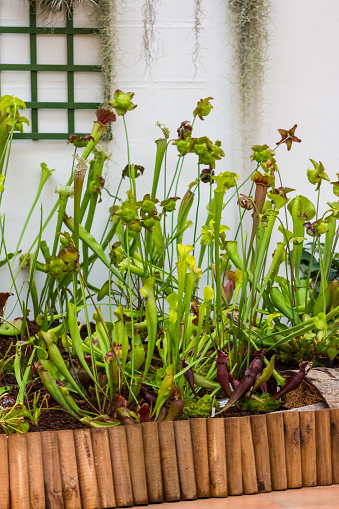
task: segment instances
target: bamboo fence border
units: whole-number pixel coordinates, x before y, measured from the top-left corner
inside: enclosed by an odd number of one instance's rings
[[[146,505],[150,503],[257,493],[306,486],[321,486],[339,483],[339,409],[279,412],[251,417],[202,419],[103,428],[7,435],[0,435],[0,509],[97,509]]]

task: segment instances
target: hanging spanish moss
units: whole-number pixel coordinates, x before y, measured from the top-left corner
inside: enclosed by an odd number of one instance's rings
[[[196,73],[197,72],[199,65],[201,54],[201,39],[202,21],[204,14],[202,7],[202,0],[194,0],[194,23],[193,27],[194,39],[194,46],[192,54],[192,62]]]
[[[100,37],[100,56],[103,78],[104,100],[103,105],[108,107],[108,102],[111,97],[112,85],[116,85],[116,69],[118,49],[117,22],[117,0],[98,0],[99,5],[95,10],[95,24],[98,28],[98,32]]]
[[[36,0],[36,4],[40,7],[43,12],[48,13],[59,13],[63,11],[68,11],[66,12],[71,13],[73,9],[77,4],[87,2],[95,4],[93,5],[98,5],[99,0]]]
[[[255,125],[255,121],[260,119],[262,115],[262,91],[265,78],[269,39],[269,31],[271,8],[271,0],[229,0],[229,22],[234,50],[234,65],[238,90],[239,124],[243,147],[252,142],[250,136]]]
[[[142,8],[143,33],[142,38],[142,49],[141,47],[142,54],[145,64],[145,69],[150,71],[153,61],[157,58],[158,49],[156,46],[156,29],[155,31],[157,0],[144,0]]]

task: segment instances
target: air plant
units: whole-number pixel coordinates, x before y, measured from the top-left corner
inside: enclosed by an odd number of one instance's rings
[[[145,63],[145,69],[150,71],[152,63],[157,56],[156,37],[155,22],[156,24],[156,16],[157,0],[144,0],[142,7],[142,17],[143,25],[142,44],[141,49],[143,58]]]
[[[71,13],[73,9],[77,4],[84,3],[91,3],[97,6],[100,2],[97,0],[36,0],[36,4],[46,13],[58,13],[64,11]]]
[[[270,15],[272,7],[270,0],[229,0],[228,4],[229,26],[232,37],[234,69],[238,94],[239,130],[243,147],[252,142],[250,138],[251,134],[254,130],[253,125],[260,116],[262,109],[262,89],[264,84],[269,40],[269,33]]]
[[[194,33],[194,48],[192,54],[192,62],[196,73],[198,69],[199,60],[201,55],[201,40],[202,18],[204,17],[204,13],[202,7],[202,0],[194,0],[194,28],[193,26]]]

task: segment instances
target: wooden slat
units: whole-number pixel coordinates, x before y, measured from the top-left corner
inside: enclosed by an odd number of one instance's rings
[[[9,465],[10,487],[10,495],[11,509],[29,509],[30,502],[29,501],[29,477],[28,466],[27,443],[27,436],[24,434],[18,434],[14,435],[9,435],[8,440],[8,449],[9,453],[8,457]]]
[[[9,475],[8,452],[7,439],[7,435],[0,435],[0,480],[1,478],[0,487],[0,509],[10,509],[10,496]]]
[[[141,426],[137,425],[127,425],[126,430],[129,460],[130,471],[134,504],[137,505],[147,505],[148,503],[147,483],[146,478],[145,461],[142,432]]]
[[[41,438],[40,433],[29,433],[27,436],[27,442],[28,464],[29,476],[30,498],[30,509],[45,509],[44,475],[43,468]]]
[[[315,419],[315,411],[301,411],[299,417],[301,441],[301,453],[302,475],[302,483],[304,487],[308,486],[312,487],[317,485],[317,474],[316,451]]]
[[[301,461],[300,438],[299,411],[290,411],[284,413],[284,428],[285,450],[286,464],[287,484],[288,488],[298,488],[302,487],[302,472]]]
[[[210,475],[211,489],[211,497],[225,497],[228,495],[227,480],[226,455],[224,420],[223,418],[211,418],[207,420],[208,446]]]
[[[241,446],[241,441],[240,420],[237,418],[226,418],[225,423],[226,460],[227,467],[228,489],[229,495],[239,495],[243,493],[242,467]]]
[[[145,459],[145,463],[147,482],[149,503],[163,502],[164,499],[163,494],[163,485],[161,467],[160,447],[159,442],[158,424],[155,422],[142,423],[143,438]]]
[[[179,474],[181,497],[182,500],[191,500],[197,498],[197,491],[195,477],[194,463],[190,428],[190,424],[188,420],[178,421],[174,422],[174,430]]]
[[[339,409],[331,409],[330,413],[331,429],[332,454],[332,484],[339,484]]]
[[[209,459],[208,452],[207,427],[207,420],[202,418],[191,419],[190,424],[194,462],[197,491],[198,498],[207,498],[211,496],[210,485]]]
[[[244,494],[249,494],[258,493],[257,479],[256,472],[253,443],[250,420],[248,416],[239,418],[240,423],[241,441],[242,472]]]
[[[116,506],[113,479],[112,467],[108,434],[106,428],[95,428],[91,430],[92,445],[99,493],[100,503],[101,508],[112,508]]]
[[[57,433],[51,431],[41,432],[42,450],[44,477],[45,494],[46,502],[46,509],[63,509],[64,507],[59,457]]]
[[[189,421],[145,423],[141,426],[118,427],[107,429],[49,432],[20,435],[0,436],[0,509],[93,509],[142,505],[156,502],[194,499],[198,497],[225,497],[229,495],[270,491],[271,487],[275,490],[305,486],[339,484],[339,410],[320,410],[315,412],[280,412],[258,416],[222,419],[196,419]]]
[[[279,412],[274,412],[276,413],[267,414],[266,417],[269,449],[272,486],[272,490],[283,490],[287,489],[287,480],[286,469],[285,452],[284,435],[283,418],[283,414]]]
[[[332,484],[332,473],[331,450],[331,442],[330,419],[330,410],[325,409],[315,411],[316,435],[316,446],[317,468],[317,485],[321,486]]]
[[[175,440],[174,433],[174,426],[172,421],[158,423],[160,424],[158,426],[160,446],[161,465],[163,476],[163,481],[164,497],[165,501],[171,502],[180,500],[180,487]]]
[[[268,492],[272,491],[272,487],[270,463],[267,428],[265,415],[258,415],[254,416],[251,416],[251,426],[255,459],[257,480],[258,492]]]
[[[83,509],[99,509],[100,505],[98,488],[94,460],[93,450],[91,440],[91,435],[89,429],[74,430],[74,438],[78,472],[81,498]]]
[[[60,463],[61,478],[65,509],[82,509],[77,466],[73,430],[63,430],[57,432]]]
[[[113,475],[113,479],[115,491],[115,498],[117,507],[133,506],[133,495],[130,474],[129,462],[127,445],[126,434],[124,426],[116,426],[108,429]]]

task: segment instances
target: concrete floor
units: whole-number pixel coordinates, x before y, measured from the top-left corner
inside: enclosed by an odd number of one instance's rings
[[[274,491],[270,493],[263,494],[236,496],[220,499],[201,499],[193,501],[189,501],[158,504],[151,504],[147,506],[138,506],[138,509],[277,509],[281,508],[306,509],[310,508],[315,509],[339,509],[339,485],[331,485],[333,486],[305,488],[282,491]]]

